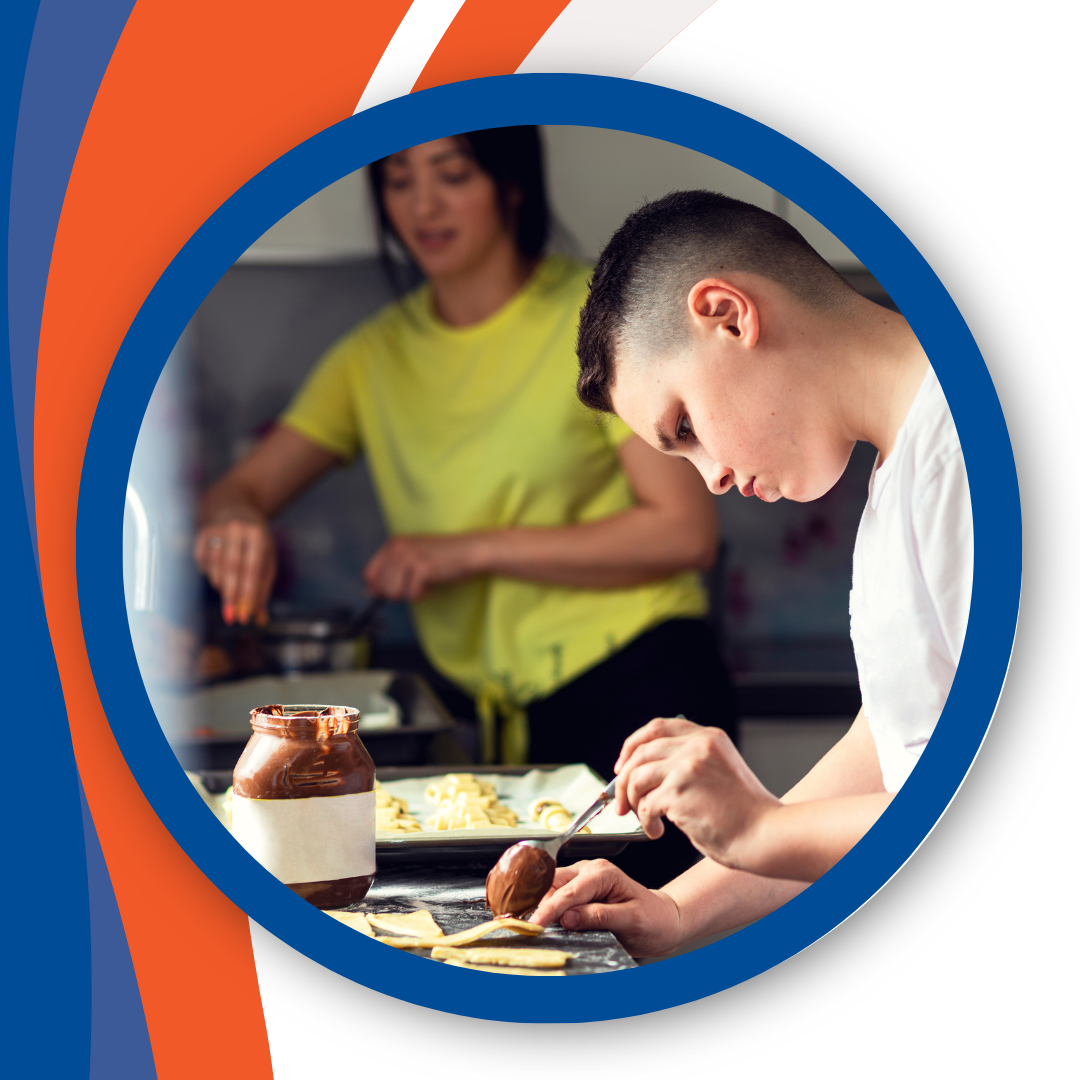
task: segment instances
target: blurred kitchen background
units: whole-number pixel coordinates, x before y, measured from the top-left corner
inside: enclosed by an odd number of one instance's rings
[[[378,262],[365,176],[355,172],[315,195],[266,232],[221,279],[195,314],[168,363],[150,405],[133,462],[125,527],[125,560],[129,609],[139,658],[159,719],[189,767],[223,767],[202,744],[225,736],[185,705],[191,688],[308,667],[370,667],[420,673],[437,688],[419,653],[406,607],[388,604],[379,614],[374,635],[355,643],[348,633],[348,613],[362,610],[367,600],[359,572],[386,536],[364,461],[334,472],[293,504],[275,523],[281,570],[274,594],[274,613],[281,632],[268,651],[265,636],[222,626],[215,595],[199,580],[191,560],[191,499],[243,455],[276,418],[319,357],[338,337],[393,297]],[[840,484],[818,502],[765,504],[733,494],[716,500],[724,539],[710,583],[712,614],[739,694],[741,747],[752,768],[778,794],[791,785],[845,732],[860,704],[848,630],[849,561],[875,452],[860,443]],[[720,162],[672,144],[622,132],[572,127],[544,128],[551,204],[558,224],[551,246],[592,261],[623,218],[646,199],[684,188],[708,188],[760,205],[785,217],[862,293],[889,307],[892,303],[850,250],[784,195]],[[428,697],[424,683],[373,682],[374,692],[389,691],[395,700],[423,696],[433,738],[400,741],[386,764],[468,760],[471,734]]]

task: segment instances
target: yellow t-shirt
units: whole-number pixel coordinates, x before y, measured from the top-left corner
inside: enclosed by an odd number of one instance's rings
[[[281,419],[284,424],[346,461],[365,453],[389,530],[394,534],[458,532],[516,526],[558,526],[607,518],[633,505],[634,498],[615,451],[633,433],[617,418],[599,418],[576,399],[578,313],[586,298],[589,267],[550,255],[516,296],[484,322],[464,328],[451,327],[437,317],[426,285],[368,319],[335,344],[317,365]],[[482,713],[516,714],[518,731],[503,738],[503,758],[523,760],[522,706],[559,688],[664,619],[704,615],[707,602],[698,575],[688,572],[638,587],[611,589],[565,587],[490,576],[437,586],[412,611],[425,654],[440,671],[478,698]]]

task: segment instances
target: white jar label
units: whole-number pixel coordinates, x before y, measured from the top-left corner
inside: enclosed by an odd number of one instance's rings
[[[335,880],[375,874],[375,796],[374,791],[347,795],[286,799],[252,799],[234,795],[232,806],[232,834],[248,852],[281,882],[288,884]]]

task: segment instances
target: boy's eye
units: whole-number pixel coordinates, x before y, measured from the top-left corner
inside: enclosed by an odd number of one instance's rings
[[[680,442],[685,441],[693,436],[693,431],[692,426],[688,417],[682,417],[679,421],[676,428],[676,440]]]
[[[440,178],[445,184],[456,185],[461,184],[469,180],[471,176],[469,170],[457,173],[444,173]]]

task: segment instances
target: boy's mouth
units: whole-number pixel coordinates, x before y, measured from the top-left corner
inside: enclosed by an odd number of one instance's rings
[[[756,477],[753,477],[748,481],[739,489],[741,494],[745,497],[755,496],[765,502],[773,501],[767,498]]]

